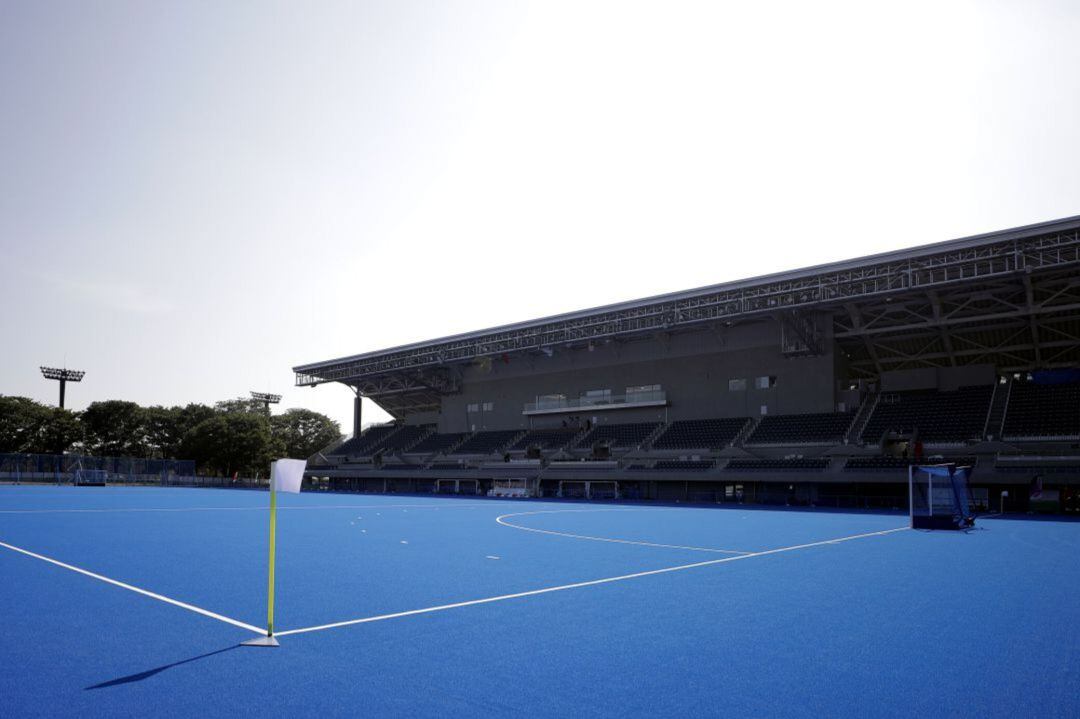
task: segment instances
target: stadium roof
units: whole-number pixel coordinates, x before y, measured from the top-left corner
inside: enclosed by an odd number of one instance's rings
[[[599,339],[621,339],[694,329],[703,325],[773,317],[798,338],[806,353],[817,352],[814,314],[828,311],[834,315],[833,333],[857,374],[871,376],[887,369],[993,362],[1004,370],[1077,363],[1080,328],[1070,313],[1080,309],[1080,287],[1074,274],[1080,261],[1080,215],[1057,220],[844,261],[598,307],[294,367],[297,385],[308,386],[326,382],[345,382],[372,396],[448,389],[445,368],[490,357],[582,346]],[[1025,337],[1009,333],[1019,319],[1028,331]],[[1052,336],[1040,342],[1039,327]]]

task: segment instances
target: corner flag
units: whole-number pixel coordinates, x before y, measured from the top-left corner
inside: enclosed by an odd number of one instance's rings
[[[272,463],[271,472],[271,491],[278,491],[290,493],[300,493],[300,489],[304,472],[306,468],[306,460],[292,459],[280,459]]]
[[[274,604],[276,537],[276,512],[277,508],[276,495],[278,491],[290,493],[300,493],[303,476],[306,466],[306,460],[288,459],[280,459],[272,463],[270,484],[269,557],[268,580],[268,620],[266,637],[242,643],[248,646],[278,646],[278,642],[273,636]]]

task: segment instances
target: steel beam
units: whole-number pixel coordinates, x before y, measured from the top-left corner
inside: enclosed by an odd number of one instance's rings
[[[331,381],[355,383],[394,374],[416,378],[418,371],[470,362],[480,358],[534,353],[606,339],[629,339],[663,331],[671,332],[694,329],[711,322],[725,322],[798,310],[841,310],[846,303],[879,302],[916,293],[939,292],[943,303],[945,290],[991,286],[989,299],[1013,307],[993,290],[1000,281],[1015,283],[1018,275],[1068,272],[1080,265],[1080,220],[1074,219],[1054,224],[1060,229],[1049,231],[1044,227],[1006,232],[895,254],[895,259],[870,258],[864,266],[848,263],[707,288],[561,316],[294,368],[298,386]],[[990,321],[1011,316],[1008,312],[986,312],[962,303],[949,315],[942,305],[939,319],[887,327],[872,327],[874,320],[837,337],[904,331],[921,327]],[[1053,295],[1037,307],[1019,307],[1014,312],[1027,317],[1080,306],[1080,301],[1052,307]],[[961,309],[973,311],[968,317],[954,316]]]

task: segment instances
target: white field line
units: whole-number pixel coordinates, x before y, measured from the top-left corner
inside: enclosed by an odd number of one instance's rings
[[[501,515],[494,520],[501,525],[525,531],[576,539],[632,545],[715,553],[739,555],[752,553],[746,551],[666,544],[613,538],[598,537],[529,527],[511,523],[505,520],[509,517],[570,512],[605,511],[648,511],[646,510],[542,510],[544,511],[521,512]]]
[[[179,607],[198,614],[260,634],[265,634],[265,629],[174,599],[107,577],[7,543],[0,541],[0,546],[16,552],[60,567],[89,577],[148,597],[169,604]]]
[[[226,507],[149,508],[80,508],[58,509],[16,509],[0,510],[0,514],[41,514],[64,513],[126,513],[159,512],[167,513],[176,512],[231,511],[268,511],[268,506]],[[410,505],[406,504],[390,505],[322,505],[300,506],[278,506],[279,511],[348,509],[391,509],[395,508],[418,509],[441,509],[491,506],[488,504],[474,503],[470,504],[442,505]]]
[[[653,570],[515,593],[388,614],[368,617],[278,632],[276,636],[282,636],[312,632],[353,625],[380,621],[502,601],[610,583],[742,560],[825,545],[831,545],[862,538],[884,535],[910,529],[906,526],[897,528],[848,536],[834,539],[774,549]]]

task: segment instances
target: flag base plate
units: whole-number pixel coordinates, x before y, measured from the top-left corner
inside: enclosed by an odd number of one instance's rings
[[[241,643],[242,646],[265,647],[279,647],[279,642],[272,636],[264,636],[257,639],[248,640]]]

